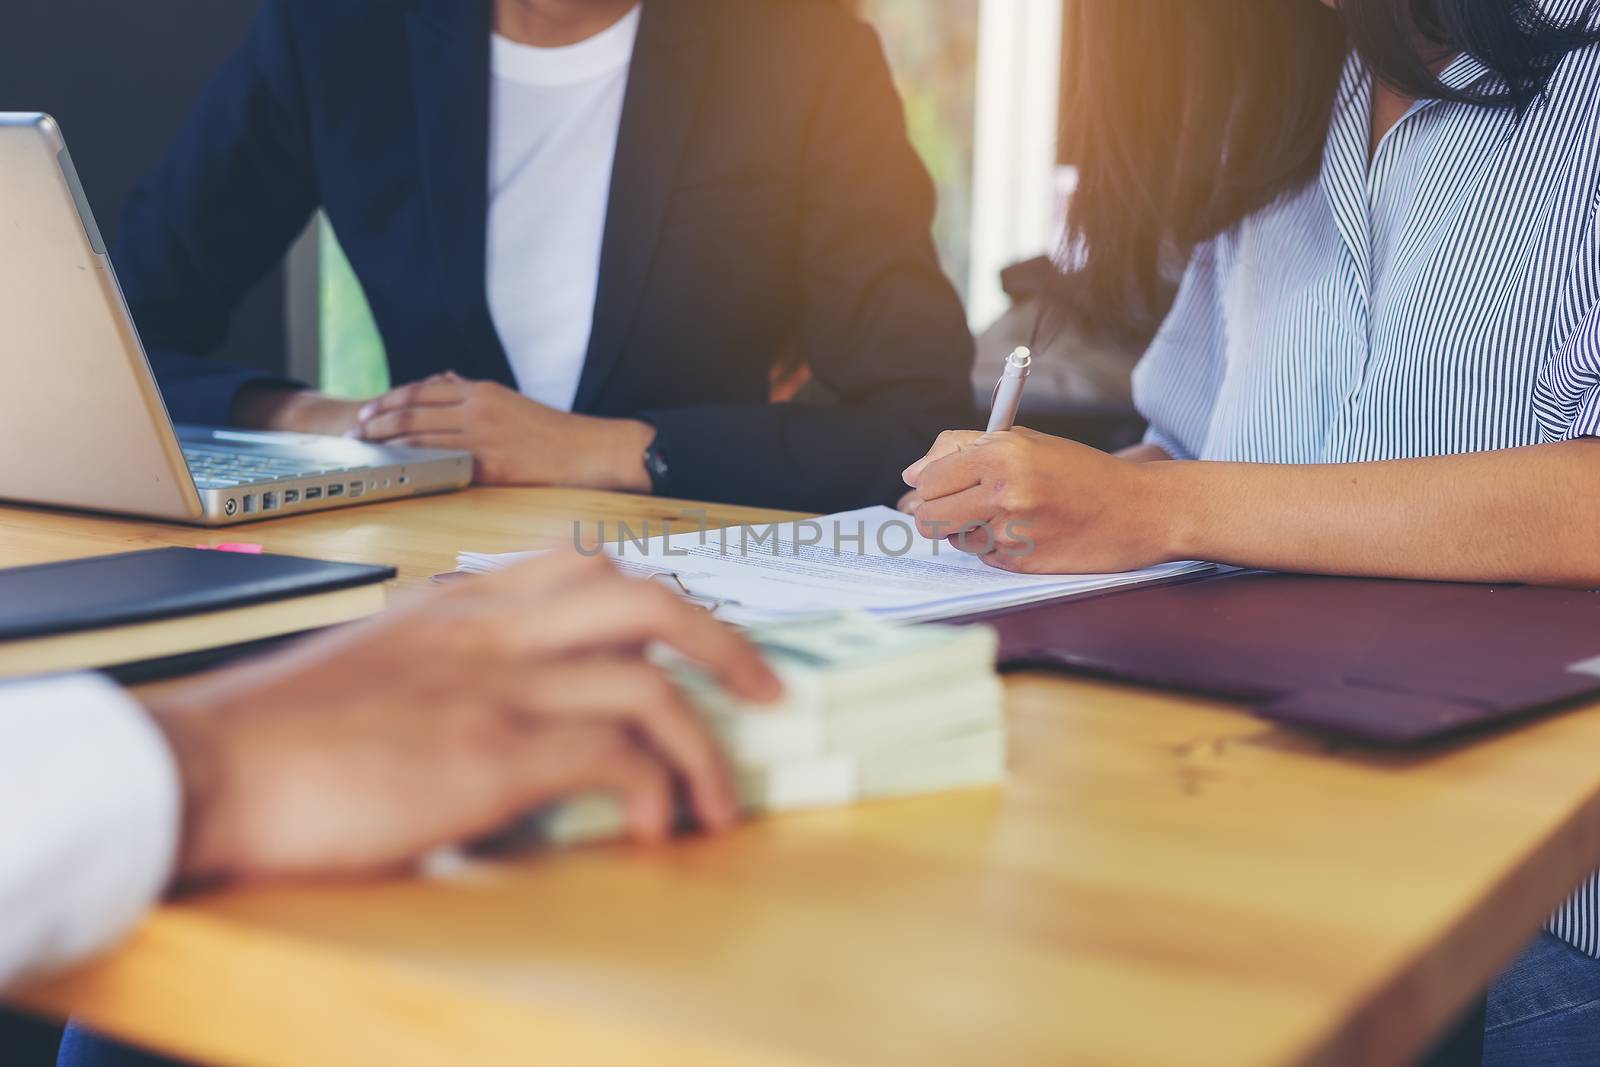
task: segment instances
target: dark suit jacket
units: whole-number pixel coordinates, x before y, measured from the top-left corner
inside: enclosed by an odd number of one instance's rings
[[[646,0],[626,97],[604,238],[594,330],[574,410],[653,422],[668,470],[657,491],[681,497],[825,511],[894,499],[900,469],[923,453],[937,430],[969,417],[971,336],[930,241],[934,189],[908,142],[901,108],[875,34],[823,0]],[[175,420],[226,423],[237,390],[256,376],[202,359],[224,340],[231,309],[281,257],[318,207],[326,212],[368,295],[397,383],[445,370],[515,385],[486,303],[490,0],[266,0],[243,45],[216,76],[162,164],[136,191],[123,217],[114,261]],[[778,353],[797,344],[836,406],[767,405],[769,370]]]

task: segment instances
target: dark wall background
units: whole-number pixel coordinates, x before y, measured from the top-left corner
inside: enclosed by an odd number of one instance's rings
[[[0,19],[0,111],[48,111],[60,120],[98,220],[109,240],[114,240],[119,215],[135,181],[154,166],[213,70],[240,40],[259,0],[3,0],[4,15]],[[229,344],[220,357],[274,371],[283,370],[285,347],[284,283],[281,272],[266,280],[235,317]]]

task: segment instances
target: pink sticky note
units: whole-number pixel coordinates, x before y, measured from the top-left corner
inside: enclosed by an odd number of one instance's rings
[[[198,545],[200,549],[251,555],[259,555],[264,553],[263,545],[248,543],[223,543],[216,545]]]

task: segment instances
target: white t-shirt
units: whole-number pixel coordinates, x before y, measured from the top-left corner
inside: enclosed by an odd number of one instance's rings
[[[560,410],[571,410],[590,340],[612,171],[626,86],[641,13],[636,5],[623,19],[594,37],[567,47],[539,48],[518,44],[496,35],[493,40],[486,293],[493,321],[523,395]]]

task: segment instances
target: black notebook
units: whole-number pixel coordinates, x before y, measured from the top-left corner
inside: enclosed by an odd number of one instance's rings
[[[87,668],[112,669],[121,676],[147,677],[202,665],[226,652],[365,617],[384,608],[383,582],[395,576],[393,568],[331,563],[285,556],[251,555],[193,549],[167,548],[0,571],[0,678]]]

